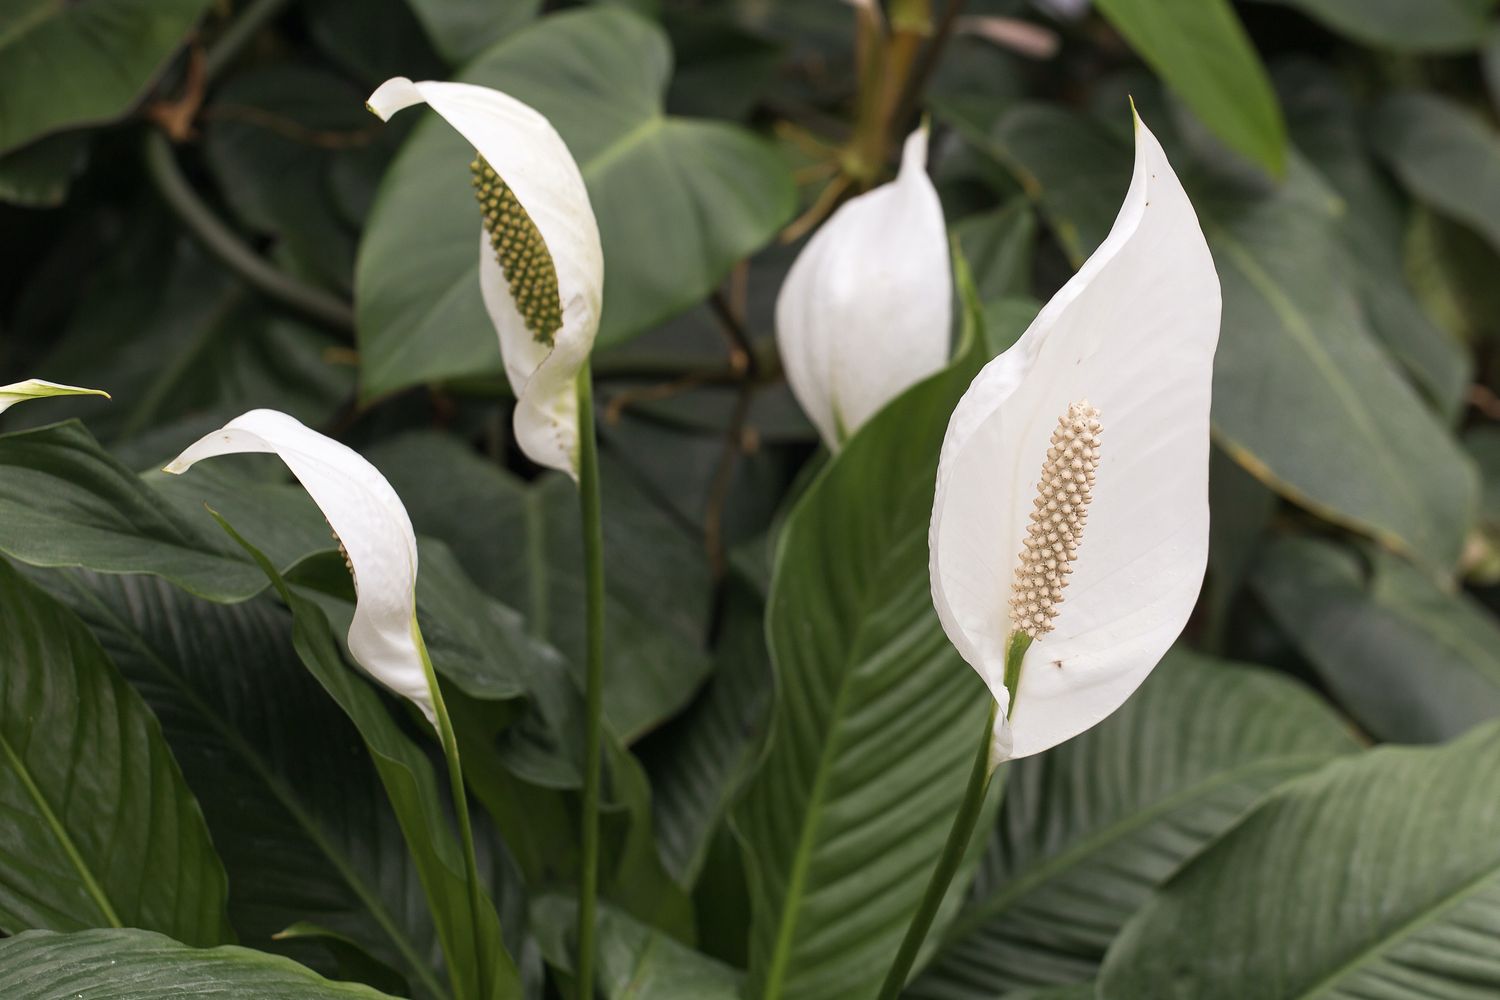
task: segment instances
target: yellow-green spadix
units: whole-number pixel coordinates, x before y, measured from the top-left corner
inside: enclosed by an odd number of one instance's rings
[[[475,148],[474,181],[480,204],[476,214],[481,230],[478,248],[481,292],[498,337],[508,379],[518,399],[513,423],[519,446],[531,460],[577,478],[579,437],[576,380],[588,357],[599,327],[603,293],[603,256],[597,224],[580,170],[562,138],[542,114],[505,93],[477,85],[390,78],[369,97],[368,107],[384,120],[404,108],[426,102]]]
[[[1116,710],[1151,671],[1185,626],[1202,584],[1208,548],[1209,395],[1220,320],[1220,288],[1215,267],[1192,205],[1154,135],[1136,118],[1136,160],[1129,190],[1108,238],[1047,305],[1016,344],[981,370],[952,414],[942,449],[929,535],[932,596],[944,628],[955,647],[987,683],[998,704],[991,763],[1044,751],[1091,727]],[[1025,650],[1013,691],[1004,682],[1007,650]]]

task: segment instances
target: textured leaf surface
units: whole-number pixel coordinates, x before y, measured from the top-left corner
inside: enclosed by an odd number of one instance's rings
[[[753,906],[748,995],[758,998],[854,998],[874,995],[945,840],[991,702],[980,681],[949,645],[930,603],[926,541],[937,455],[950,410],[974,370],[962,364],[911,389],[865,426],[797,504],[782,533],[769,603],[767,628],[777,685],[770,749],[735,816],[745,850]]]
[[[97,930],[70,934],[31,932],[0,942],[0,994],[11,1000],[61,1000],[66,997],[93,1000],[156,1000],[169,996],[215,997],[224,1000],[379,1000],[388,996],[364,986],[332,982],[287,959],[239,947],[195,949],[158,934],[132,930]]]
[[[1308,690],[1269,673],[1174,650],[1118,712],[1093,729],[1047,753],[1010,764],[1005,802],[968,900],[943,939],[936,959],[905,994],[918,1000],[986,1000],[1022,987],[1063,985],[1091,979],[1116,932],[1156,886],[1186,858],[1219,835],[1270,788],[1356,747],[1345,725]]]
[[[28,929],[75,930],[93,927],[130,926],[166,932],[192,944],[218,944],[232,939],[225,911],[226,878],[201,813],[151,713],[111,665],[98,643],[75,615],[22,579],[7,563],[0,561],[0,822],[0,929],[12,933]]]
[[[52,0],[7,0],[0,19],[0,153],[37,137],[66,127],[110,121],[124,114],[145,90],[209,4],[209,0],[90,0],[81,3]]]
[[[1340,762],[1285,786],[1177,874],[1126,927],[1107,957],[1098,988],[1101,1000],[1132,1000],[1144,996],[1174,1000],[1233,995],[1238,1000],[1474,1000],[1500,994],[1500,781],[1500,728],[1492,723],[1440,749],[1381,748]]]
[[[1479,722],[1500,717],[1500,626],[1484,606],[1467,595],[1440,590],[1418,569],[1400,559],[1371,548],[1352,550],[1327,541],[1300,537],[1278,541],[1258,562],[1251,583],[1255,592],[1292,643],[1308,659],[1337,699],[1366,730],[1379,739],[1398,742],[1437,742],[1455,737]]]
[[[685,308],[711,290],[734,262],[763,246],[793,211],[793,191],[787,169],[772,148],[741,127],[664,115],[661,100],[671,69],[670,48],[660,29],[616,5],[549,17],[508,37],[466,67],[458,79],[504,90],[544,113],[563,136],[582,171],[601,233],[607,273],[600,344],[623,339]],[[494,331],[483,309],[478,287],[479,217],[467,171],[474,152],[447,124],[430,115],[415,130],[385,177],[360,252],[356,285],[363,394],[370,397],[433,379],[502,372]]]

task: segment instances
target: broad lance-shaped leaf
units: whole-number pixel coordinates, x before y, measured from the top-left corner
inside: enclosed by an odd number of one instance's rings
[[[471,907],[464,860],[452,831],[428,754],[399,728],[374,690],[345,664],[325,614],[313,602],[290,589],[272,564],[226,523],[220,522],[254,558],[293,613],[293,644],[302,662],[357,727],[393,806],[414,860],[450,964],[449,975],[455,997],[479,1000],[511,1000],[520,989],[519,974],[503,941],[497,914],[483,891],[484,905],[477,915]]]
[[[1008,766],[1005,802],[967,901],[939,944],[928,968],[903,994],[915,1000],[989,1000],[1022,987],[1072,984],[1094,976],[1115,933],[1177,866],[1224,831],[1269,789],[1357,747],[1346,724],[1302,686],[1268,672],[1173,650],[1124,707],[1103,723],[1049,752]]]
[[[535,109],[555,125],[577,161],[597,216],[608,280],[604,292],[600,345],[624,339],[705,297],[734,263],[765,244],[794,210],[794,192],[787,167],[769,144],[737,126],[665,115],[661,99],[671,71],[671,50],[661,28],[617,6],[608,5],[547,17],[507,37],[467,66],[457,80],[506,92]],[[442,121],[431,119],[418,125],[383,180],[360,250],[355,283],[361,347],[361,392],[368,397],[442,378],[497,373],[503,369],[480,291],[478,221],[469,172],[474,147]]]
[[[1456,737],[1478,723],[1500,717],[1500,626],[1491,612],[1468,595],[1442,591],[1416,566],[1372,547],[1350,548],[1311,538],[1286,538],[1272,545],[1255,565],[1249,584],[1291,643],[1305,656],[1341,705],[1373,736],[1391,742],[1438,742]]]
[[[151,1000],[180,995],[210,996],[224,1000],[394,1000],[366,986],[329,981],[288,959],[241,947],[193,948],[159,934],[136,930],[92,930],[68,934],[29,932],[0,942],[0,994],[8,1000],[52,1000],[85,997],[89,1000]]]
[[[765,1000],[837,1000],[874,995],[941,851],[988,715],[989,696],[946,639],[925,591],[926,534],[938,449],[954,401],[978,364],[971,351],[954,367],[910,389],[860,430],[800,500],[781,533],[766,622],[777,685],[770,748],[733,818],[744,849],[752,902],[748,995]]]
[[[0,929],[10,934],[29,929],[75,930],[101,926],[131,926],[164,932],[192,944],[208,945],[233,940],[225,912],[226,878],[199,809],[168,748],[156,719],[111,664],[79,618],[24,580],[4,560],[0,563],[0,816]]]
[[[1200,214],[1223,288],[1223,327],[1215,362],[1212,417],[1216,440],[1240,463],[1282,495],[1324,517],[1352,527],[1445,570],[1457,560],[1472,512],[1475,483],[1472,469],[1453,440],[1376,343],[1349,285],[1340,279],[1335,198],[1295,155],[1285,182],[1271,191],[1243,189],[1190,176],[1183,178]],[[1088,118],[1048,107],[1024,104],[1006,113],[992,130],[989,146],[1025,179],[1070,255],[1079,262],[1108,231],[1109,188],[1122,189],[1129,174],[1129,152],[1119,139]]]
[[[79,614],[159,719],[190,788],[196,793],[234,890],[229,899],[230,918],[246,947],[272,948],[271,937],[302,919],[339,932],[398,966],[420,998],[442,998],[447,992],[436,971],[437,940],[416,870],[373,767],[359,750],[359,734],[298,661],[290,639],[291,617],[268,596],[226,607],[195,599],[157,577],[42,571],[34,579]]]
[[[1233,997],[1237,1000],[1299,1000],[1378,997],[1391,1000],[1471,1000],[1500,995],[1500,724],[1492,723],[1443,748],[1381,748],[1342,760],[1284,786],[1172,877],[1128,924],[1110,948],[1097,989],[1100,999]]]
[[[0,154],[42,135],[68,127],[113,121],[129,110],[187,36],[211,0],[93,0],[87,3],[55,3],[50,0],[11,0],[5,6],[5,20],[0,32]],[[66,84],[58,83],[58,67],[68,67]]]

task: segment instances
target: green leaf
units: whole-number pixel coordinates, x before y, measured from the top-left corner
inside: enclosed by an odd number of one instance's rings
[[[1466,225],[1484,237],[1493,249],[1500,250],[1500,135],[1484,120],[1451,100],[1431,93],[1408,92],[1387,96],[1376,109],[1371,126],[1371,142],[1400,179],[1416,197],[1440,213]]]
[[[87,154],[87,141],[84,132],[68,132],[51,136],[0,157],[0,201],[33,208],[55,207],[63,203],[74,176],[81,168]]]
[[[1027,198],[1017,197],[991,211],[967,217],[952,227],[952,232],[972,270],[977,293],[982,301],[988,302],[1003,298],[1025,297],[1030,294],[1033,256],[1038,226],[1035,214]]]
[[[1399,742],[1434,742],[1450,739],[1482,721],[1500,717],[1500,625],[1482,605],[1465,595],[1440,590],[1418,569],[1396,557],[1371,548],[1356,551],[1314,538],[1280,540],[1262,555],[1251,581],[1254,591],[1292,643],[1308,659],[1331,692],[1365,729],[1381,740]]]
[[[1098,990],[1101,999],[1234,997],[1239,1000],[1363,997],[1420,1000],[1464,1000],[1500,994],[1500,846],[1500,727],[1491,724],[1439,749],[1378,749],[1337,763],[1285,786],[1173,877],[1126,927],[1107,956]]]
[[[484,459],[453,438],[431,433],[408,435],[373,447],[368,454],[401,495],[418,531],[445,541],[472,578],[491,594],[521,612],[530,630],[562,651],[581,679],[585,636],[582,626],[584,586],[577,489],[568,478],[552,474],[527,484]],[[607,657],[604,702],[611,727],[629,743],[661,723],[688,701],[712,668],[705,647],[711,586],[700,543],[654,504],[607,456],[603,463],[604,489]]]
[[[1488,13],[1496,0],[1422,0],[1418,4],[1407,0],[1260,0],[1293,7],[1350,38],[1372,47],[1404,52],[1461,52],[1477,48],[1483,40],[1488,22]]]
[[[969,898],[943,939],[936,959],[904,995],[917,1000],[986,1000],[1022,987],[1062,985],[1091,979],[1118,929],[1177,866],[1226,829],[1269,789],[1357,747],[1341,720],[1301,685],[1263,671],[1173,650],[1125,705],[1100,725],[1047,753],[1010,764],[1004,804]]]
[[[193,995],[238,1000],[389,1000],[387,995],[361,985],[331,982],[285,958],[237,947],[193,948],[158,934],[133,930],[98,930],[68,934],[31,932],[0,942],[0,992],[9,1000],[57,1000],[62,997],[86,997],[90,1000],[154,1000],[191,991]]]
[[[290,641],[290,615],[267,596],[228,607],[194,599],[158,578],[47,571],[35,576],[85,620],[128,680],[154,710],[189,785],[197,795],[233,886],[229,915],[244,944],[272,948],[272,936],[303,918],[342,934],[398,966],[421,997],[445,997],[447,992],[432,969],[437,939],[415,869],[373,767],[361,751],[359,733],[300,664]]]
[[[1292,158],[1287,180],[1273,190],[1250,189],[1195,174],[1178,158],[1220,273],[1223,297],[1223,323],[1215,363],[1213,419],[1217,442],[1258,478],[1292,501],[1445,570],[1457,561],[1473,511],[1474,471],[1456,443],[1375,342],[1352,289],[1341,278],[1336,199],[1298,157]],[[1076,265],[1106,234],[1125,190],[1130,172],[1130,150],[1086,118],[1050,107],[1031,105],[1014,109],[997,123],[990,139],[1026,181]]]
[[[1265,69],[1228,0],[1098,0],[1097,6],[1142,57],[1203,122],[1234,150],[1253,160],[1277,177],[1285,171],[1287,139],[1279,106]]]
[[[482,52],[492,44],[526,25],[535,18],[541,6],[541,0],[510,0],[498,6],[490,0],[406,0],[441,56],[451,65],[460,65]]]
[[[0,827],[0,930],[11,933],[29,929],[74,930],[105,926],[130,926],[166,932],[195,945],[217,944],[233,939],[225,911],[226,878],[198,806],[179,771],[155,718],[110,664],[96,640],[74,614],[22,579],[5,561],[0,561],[0,758],[0,811],[7,817]]]
[[[457,76],[462,81],[500,88],[542,111],[561,133],[581,167],[599,223],[607,276],[599,344],[622,340],[687,307],[710,291],[736,262],[765,244],[794,210],[790,172],[772,147],[738,126],[663,115],[661,98],[670,74],[671,52],[660,28],[611,4],[543,19],[497,44]],[[356,289],[363,394],[368,398],[434,379],[501,373],[500,353],[478,291],[479,216],[467,171],[474,152],[449,125],[428,114],[403,147],[382,185],[359,254]]]
[[[209,0],[92,0],[82,3],[61,3],[56,0],[8,0],[0,27],[0,152],[8,151],[45,134],[74,126],[110,122],[122,116],[137,102],[209,4]]]
[[[220,524],[255,560],[293,613],[293,644],[301,661],[357,727],[393,806],[420,877],[449,963],[449,973],[455,997],[479,1000],[511,1000],[520,989],[519,974],[502,939],[498,916],[481,888],[487,904],[477,915],[471,907],[466,867],[451,827],[430,757],[397,725],[374,689],[343,661],[336,639],[321,608],[289,588],[272,563],[221,518]]]
[[[928,595],[927,531],[938,452],[952,407],[976,369],[975,350],[958,364],[911,389],[861,429],[800,500],[781,533],[766,626],[777,682],[770,748],[734,817],[745,851],[753,907],[748,994],[758,998],[854,998],[875,993],[945,841],[991,701],[980,680],[948,644]]]

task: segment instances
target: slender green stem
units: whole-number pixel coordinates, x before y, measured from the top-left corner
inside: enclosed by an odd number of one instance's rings
[[[599,808],[601,777],[604,597],[603,539],[601,509],[601,494],[593,404],[591,372],[587,364],[579,374],[577,385],[580,444],[580,486],[586,581],[586,727],[582,830],[582,865],[577,934],[577,1000],[592,1000],[594,987],[595,934],[599,857]]]
[[[1004,668],[1003,683],[1009,695],[1010,702],[1006,709],[1006,718],[1009,719],[1013,714],[1016,701],[1021,670],[1025,655],[1033,640],[1032,636],[1025,632],[1012,632],[1008,643]]]
[[[413,635],[420,653],[433,701],[438,733],[448,769],[451,791],[459,828],[466,869],[472,928],[471,946],[479,1000],[486,1000],[490,995],[487,958],[483,953],[482,930],[487,908],[480,875],[457,739],[429,654],[415,621],[413,621]],[[450,969],[455,994],[462,996],[464,991],[459,987],[456,969]],[[451,965],[457,965],[457,955],[447,957]]]
[[[178,166],[171,146],[163,135],[152,131],[145,139],[145,162],[152,181],[167,204],[207,250],[254,288],[272,300],[316,321],[343,331],[352,331],[354,326],[353,312],[348,303],[326,291],[305,284],[274,267],[241,240],[194,191]]]
[[[941,855],[881,989],[879,1000],[896,1000],[903,988],[950,884],[962,861],[982,808],[992,771],[989,762],[992,730],[998,706],[992,703],[964,796],[953,822]]]

